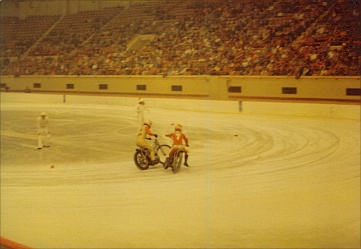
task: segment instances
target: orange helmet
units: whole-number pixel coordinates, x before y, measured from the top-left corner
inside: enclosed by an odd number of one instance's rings
[[[178,124],[176,124],[175,127],[175,131],[180,131],[181,133],[182,129],[182,125]]]

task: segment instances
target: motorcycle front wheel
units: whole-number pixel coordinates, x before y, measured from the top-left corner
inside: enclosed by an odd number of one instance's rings
[[[168,156],[171,149],[171,146],[164,144],[162,145],[160,145],[157,151],[157,155],[159,156],[160,162],[162,164],[164,164],[166,159]]]
[[[174,156],[173,164],[172,165],[172,169],[174,173],[177,173],[179,170],[181,166],[183,158],[183,152],[181,151],[177,151]]]

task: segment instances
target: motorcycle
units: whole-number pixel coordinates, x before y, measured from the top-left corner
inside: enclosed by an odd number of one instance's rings
[[[166,144],[160,144],[157,138],[155,138],[153,144],[151,145],[155,148],[158,158],[155,162],[152,162],[150,155],[150,151],[148,149],[140,147],[137,148],[134,155],[134,161],[137,167],[141,170],[145,170],[149,168],[149,166],[154,166],[160,163],[164,165],[166,158],[168,155],[171,148],[172,147]],[[146,139],[150,140],[152,139],[148,138]]]
[[[174,154],[173,157],[168,157],[165,162],[164,165],[164,169],[166,169],[171,166],[173,173],[177,173],[179,170],[181,166],[183,159],[183,155],[184,151],[181,149],[177,149]]]

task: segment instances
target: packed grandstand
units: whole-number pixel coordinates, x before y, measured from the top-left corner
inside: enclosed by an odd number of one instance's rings
[[[99,10],[59,16],[28,16],[24,19],[10,16],[1,17],[1,74],[18,76],[25,75],[209,75],[264,75],[273,76],[286,75],[298,77],[307,76],[359,76],[361,71],[361,38],[360,1],[339,0],[257,1],[250,2],[217,0],[207,1],[186,0],[182,1],[156,1],[152,0],[124,7],[109,7]]]

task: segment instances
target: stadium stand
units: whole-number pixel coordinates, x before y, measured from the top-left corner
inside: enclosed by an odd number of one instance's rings
[[[0,43],[1,49],[1,74],[6,75],[177,75],[261,75],[274,76],[285,75],[298,77],[307,76],[359,76],[361,71],[361,37],[360,6],[359,1],[315,0],[306,1],[302,0],[294,1],[281,0],[260,2],[256,1],[244,3],[240,1],[187,1],[151,1],[132,5],[128,8],[118,7],[110,7],[97,11],[90,11],[62,16],[30,16],[23,20],[13,17],[1,17],[3,38]],[[141,35],[152,35],[150,40],[140,40]],[[133,42],[137,42],[137,46],[129,46]]]

